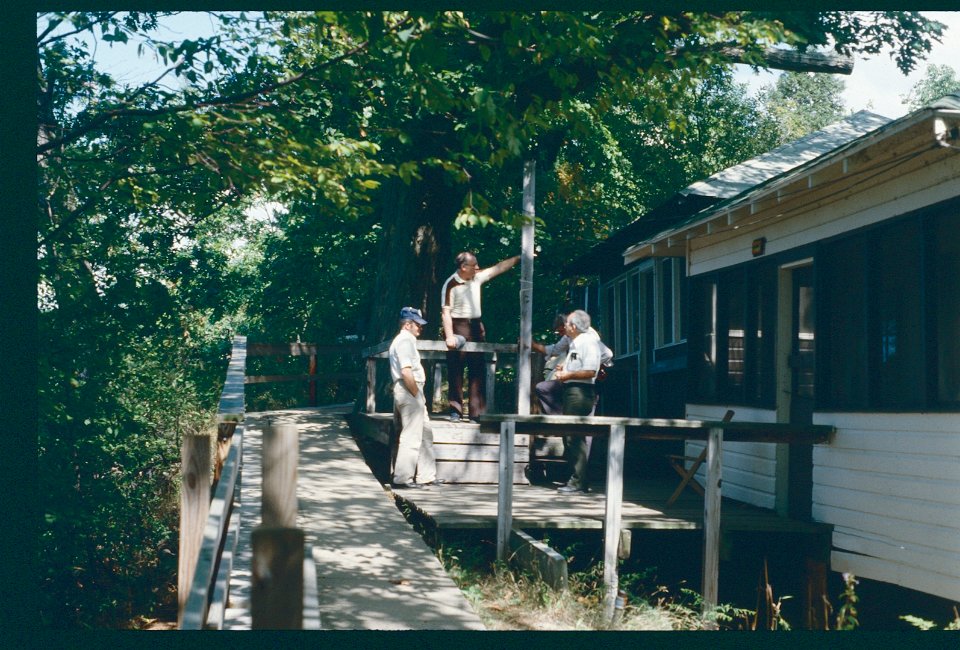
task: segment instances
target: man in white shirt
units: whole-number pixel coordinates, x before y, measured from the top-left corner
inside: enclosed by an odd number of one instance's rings
[[[416,340],[426,322],[419,309],[404,306],[400,313],[400,330],[390,345],[388,356],[393,383],[394,413],[400,417],[401,429],[391,485],[395,488],[419,488],[423,485],[441,484],[446,481],[436,478],[436,465],[433,447],[433,438],[423,390],[426,377],[416,345]]]
[[[583,310],[575,310],[568,315],[566,323],[566,333],[571,339],[569,349],[561,370],[556,373],[555,378],[564,384],[562,414],[567,415],[591,415],[596,401],[595,380],[600,367],[602,354],[599,336],[592,328],[589,314]],[[567,484],[557,489],[562,494],[588,490],[587,467],[592,438],[580,436],[564,436],[565,457],[572,472]]]
[[[521,257],[515,256],[504,260],[491,267],[481,269],[474,253],[464,251],[458,254],[455,261],[457,270],[442,284],[441,293],[442,321],[447,348],[448,394],[451,422],[463,419],[463,366],[467,364],[469,387],[469,416],[474,420],[485,412],[485,378],[483,353],[463,353],[459,349],[464,342],[485,342],[485,331],[481,318],[481,288],[484,283],[515,266]]]
[[[556,343],[545,345],[535,341],[530,345],[533,350],[542,354],[546,357],[545,370],[549,370],[544,380],[535,384],[535,393],[540,404],[541,414],[561,414],[563,410],[563,403],[564,383],[556,379],[556,373],[563,368],[562,363],[569,350],[571,339],[566,332],[567,313],[557,313],[554,326],[556,332],[560,338]],[[613,353],[610,348],[600,341],[601,351],[601,367],[612,367]],[[599,339],[599,334],[591,326],[587,331]]]

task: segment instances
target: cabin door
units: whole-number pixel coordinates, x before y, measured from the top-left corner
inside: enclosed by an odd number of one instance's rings
[[[816,301],[812,259],[781,267],[780,280],[780,333],[777,347],[784,352],[780,357],[779,379],[781,399],[778,404],[778,420],[798,424],[812,424],[815,395]],[[808,445],[782,445],[778,451],[777,510],[783,514],[800,519],[809,519],[811,515],[812,485],[812,447]]]

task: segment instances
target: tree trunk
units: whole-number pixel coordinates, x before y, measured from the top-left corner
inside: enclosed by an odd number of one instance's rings
[[[397,329],[399,309],[405,305],[420,308],[428,322],[422,335],[424,340],[437,339],[441,329],[439,287],[453,269],[454,253],[451,249],[452,221],[462,205],[463,189],[447,184],[443,171],[426,169],[421,180],[413,180],[409,186],[394,178],[386,185],[382,194],[380,212],[384,231],[379,250],[378,270],[369,321],[366,328],[367,344],[372,345],[392,337]]]

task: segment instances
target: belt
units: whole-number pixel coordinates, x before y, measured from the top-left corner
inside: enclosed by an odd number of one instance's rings
[[[453,317],[452,320],[455,321],[459,321],[464,322],[462,321],[473,322],[477,322],[481,321],[481,317],[471,318],[465,318]]]

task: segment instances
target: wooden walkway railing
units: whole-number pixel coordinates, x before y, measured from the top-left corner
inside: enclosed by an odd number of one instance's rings
[[[316,406],[317,354],[349,354],[360,350],[345,346],[320,346],[310,343],[268,344],[247,342],[246,337],[236,335],[232,342],[231,356],[217,414],[217,449],[211,450],[211,437],[206,435],[188,436],[183,442],[180,532],[180,550],[178,568],[178,628],[183,629],[222,629],[228,596],[229,581],[240,531],[238,508],[241,480],[246,384],[279,381],[311,381],[310,404]],[[262,575],[254,571],[253,627],[300,628],[303,623],[303,532],[295,528],[297,510],[296,477],[298,442],[296,431],[288,427],[269,431],[264,440],[263,504],[261,515],[263,525],[254,531],[254,555],[260,555],[268,571]],[[246,376],[246,361],[249,356],[310,355],[309,373],[305,375]],[[336,373],[337,378],[362,378],[362,373]],[[290,563],[288,557],[298,557],[298,561]],[[291,608],[292,599],[301,606]]]
[[[486,390],[485,398],[488,411],[492,413],[495,409],[495,382],[498,353],[516,356],[518,347],[516,344],[482,343],[467,342],[460,350],[464,352],[477,352],[485,354],[486,378],[485,384]],[[391,340],[387,340],[363,350],[360,354],[366,359],[367,375],[367,387],[364,413],[376,413],[377,367],[377,359],[387,359]],[[444,341],[436,340],[417,340],[417,347],[429,376],[433,378],[432,384],[434,391],[427,394],[428,399],[433,398],[440,384],[441,362],[445,365],[447,347]]]
[[[337,380],[363,380],[363,373],[358,371],[346,372],[334,372],[324,371],[322,375],[318,375],[318,356],[341,356],[346,355],[355,356],[361,352],[360,344],[319,345],[314,343],[294,342],[280,344],[258,343],[249,343],[246,353],[248,357],[287,356],[309,356],[308,371],[304,374],[280,375],[251,375],[244,378],[244,384],[258,384],[280,382],[292,382],[305,381],[309,382],[309,406],[318,406],[317,387],[318,381]]]
[[[196,630],[222,627],[232,558],[239,531],[239,521],[232,517],[240,486],[244,408],[244,379],[246,360],[246,337],[238,336],[233,339],[230,361],[217,413],[218,431],[218,473],[212,501],[210,497],[210,436],[190,436],[185,438],[182,452],[183,478],[181,491],[180,542],[178,576],[178,628]],[[231,550],[223,561],[225,548]],[[221,449],[229,449],[222,456]]]

